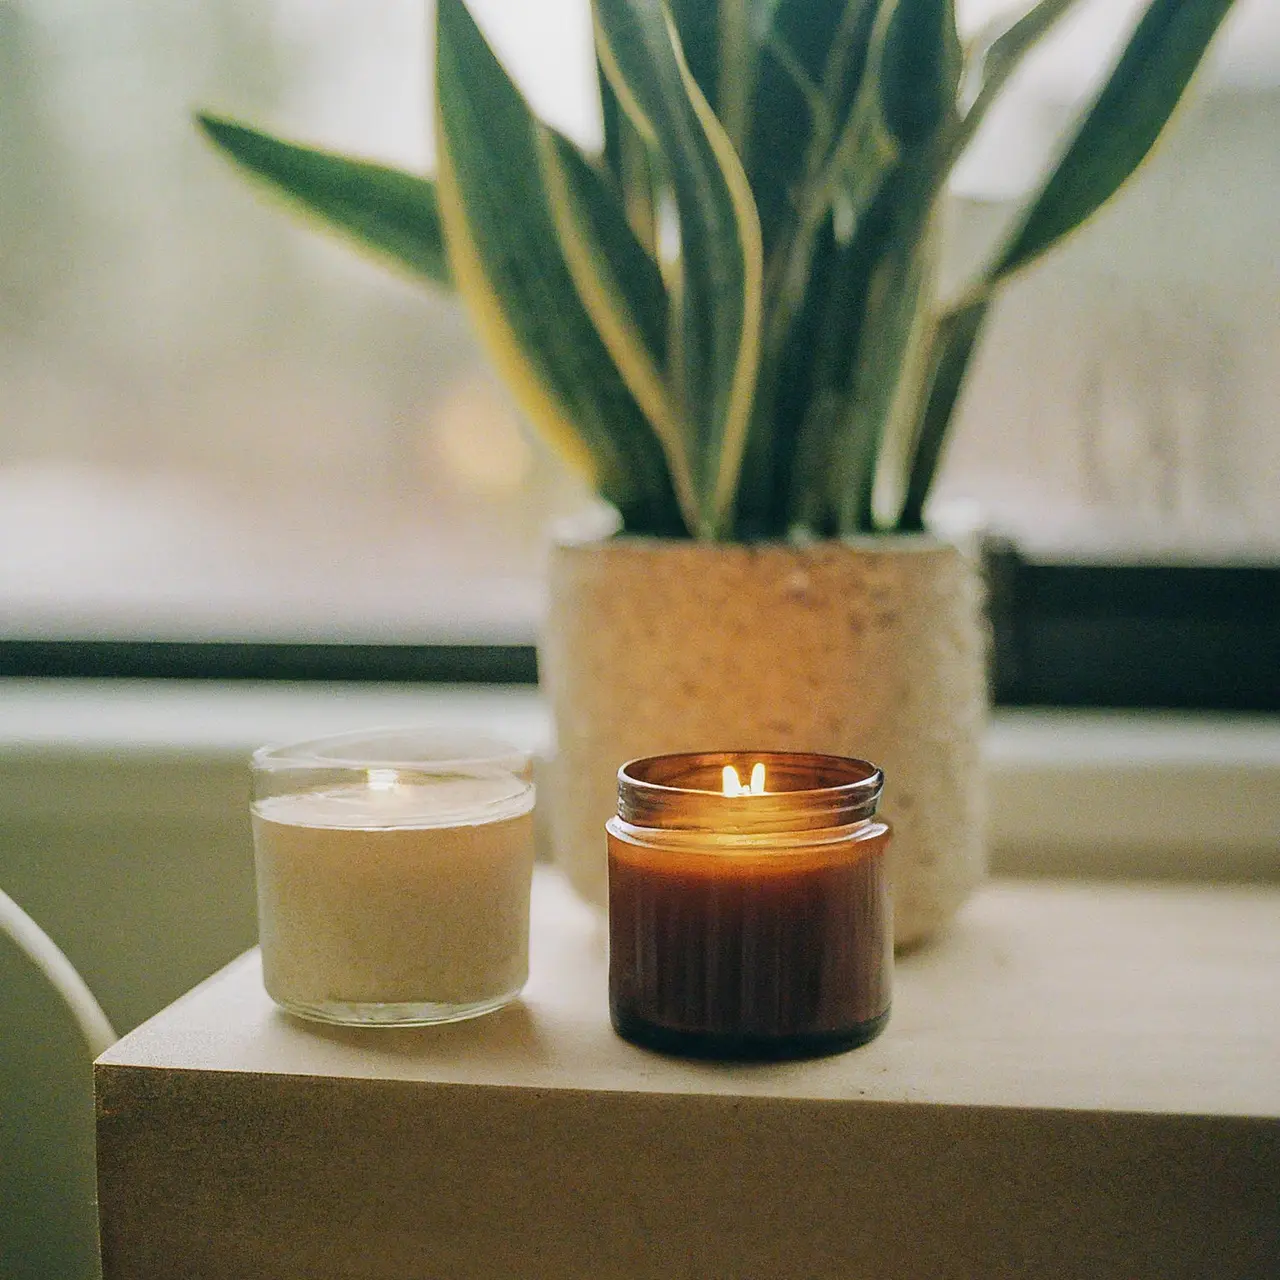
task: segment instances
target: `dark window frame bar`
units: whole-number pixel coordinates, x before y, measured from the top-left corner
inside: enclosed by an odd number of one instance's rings
[[[1010,546],[995,546],[987,553],[993,694],[996,705],[1095,708],[1145,708],[1280,713],[1280,565],[1106,565],[1032,561]],[[331,681],[532,685],[538,677],[533,644],[405,644],[0,638],[0,676],[218,680]]]
[[[531,644],[418,644],[131,640],[109,639],[0,639],[0,676],[237,681],[506,684],[534,684],[537,677],[535,647]]]
[[[1096,708],[1135,708],[1272,713],[1280,711],[1280,565],[1102,564],[1034,561],[1010,547],[993,547],[986,556],[992,633],[993,692],[997,705]]]

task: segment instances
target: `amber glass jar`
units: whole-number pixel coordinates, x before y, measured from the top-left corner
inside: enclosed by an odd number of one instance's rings
[[[891,998],[892,924],[885,860],[890,828],[874,817],[884,775],[868,761],[806,753],[728,752],[658,756],[629,762],[620,769],[618,814],[607,824],[609,857],[610,1001],[613,1026],[625,1039],[670,1053],[717,1058],[780,1058],[806,1056],[850,1048],[875,1037],[887,1020]],[[726,777],[758,777],[763,765],[763,789],[735,794]]]

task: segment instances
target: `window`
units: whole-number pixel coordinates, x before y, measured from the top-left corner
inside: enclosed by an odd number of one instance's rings
[[[1227,25],[1200,82],[1136,180],[1090,226],[1008,288],[969,390],[942,495],[979,497],[988,518],[1028,551],[1102,559],[1136,556],[1197,562],[1272,559],[1280,549],[1280,437],[1273,428],[1280,378],[1275,355],[1280,332],[1280,15],[1269,6],[1242,0]],[[1100,49],[1113,45],[1140,6],[1090,3],[1027,65],[958,174],[954,267],[976,257],[1071,119],[1096,86]]]
[[[420,0],[212,0],[177,7],[154,0],[0,0],[0,661],[79,669],[68,642],[113,643],[116,664],[181,663],[164,641],[275,642],[313,670],[406,673],[389,645],[518,645],[506,674],[532,674],[529,645],[541,607],[540,546],[550,522],[584,502],[578,484],[539,446],[528,442],[453,303],[397,279],[270,209],[200,143],[188,121],[192,105],[211,105],[306,139],[412,166],[429,166],[426,23]],[[1005,597],[1018,617],[1034,575],[1020,561],[1250,567],[1230,610],[1250,616],[1260,681],[1277,644],[1280,436],[1275,430],[1280,304],[1280,21],[1268,0],[1240,0],[1196,96],[1140,178],[1096,224],[1008,290],[974,373],[938,500],[975,503],[987,525],[1019,548]],[[1117,42],[1138,6],[1088,1],[1026,70],[957,177],[952,264],[955,279],[980,253],[1089,89],[1101,49]],[[475,0],[474,8],[542,111],[581,137],[593,131],[583,0],[524,6]],[[972,27],[1005,3],[972,0],[961,10]],[[231,648],[212,675],[264,660]],[[1248,692],[1253,706],[1280,692]]]
[[[266,207],[198,138],[189,120],[193,104],[212,104],[297,134],[420,168],[427,164],[426,26],[417,0],[312,5],[232,0],[177,7],[152,0],[94,0],[90,3],[0,3],[0,327],[0,613],[9,636],[362,641],[528,637],[536,619],[539,530],[582,500],[573,481],[542,451],[525,442],[505,394],[488,371],[455,304],[398,279]]]

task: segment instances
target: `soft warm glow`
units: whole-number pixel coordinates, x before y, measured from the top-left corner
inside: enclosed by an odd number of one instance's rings
[[[377,791],[390,791],[394,789],[398,780],[397,770],[386,768],[372,768],[367,770],[367,780],[370,790]]]
[[[508,498],[519,492],[528,477],[534,458],[508,399],[489,379],[467,378],[458,383],[434,407],[428,427],[428,451],[423,463],[434,477],[443,468],[451,484],[467,492],[494,498]]]
[[[722,772],[722,787],[724,795],[732,797],[751,794],[763,794],[765,789],[765,765],[761,762],[756,762],[752,767],[748,786],[742,783],[735,767],[731,765],[724,765]]]

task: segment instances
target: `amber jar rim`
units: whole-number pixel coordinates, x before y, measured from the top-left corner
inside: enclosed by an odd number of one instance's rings
[[[874,817],[883,785],[883,771],[864,759],[815,753],[762,750],[679,753],[645,757],[625,762],[618,771],[618,818],[634,827],[659,830],[749,832],[814,830],[849,825]],[[725,796],[717,786],[722,766],[732,764],[744,779],[757,761],[766,765],[766,792],[756,795]]]

